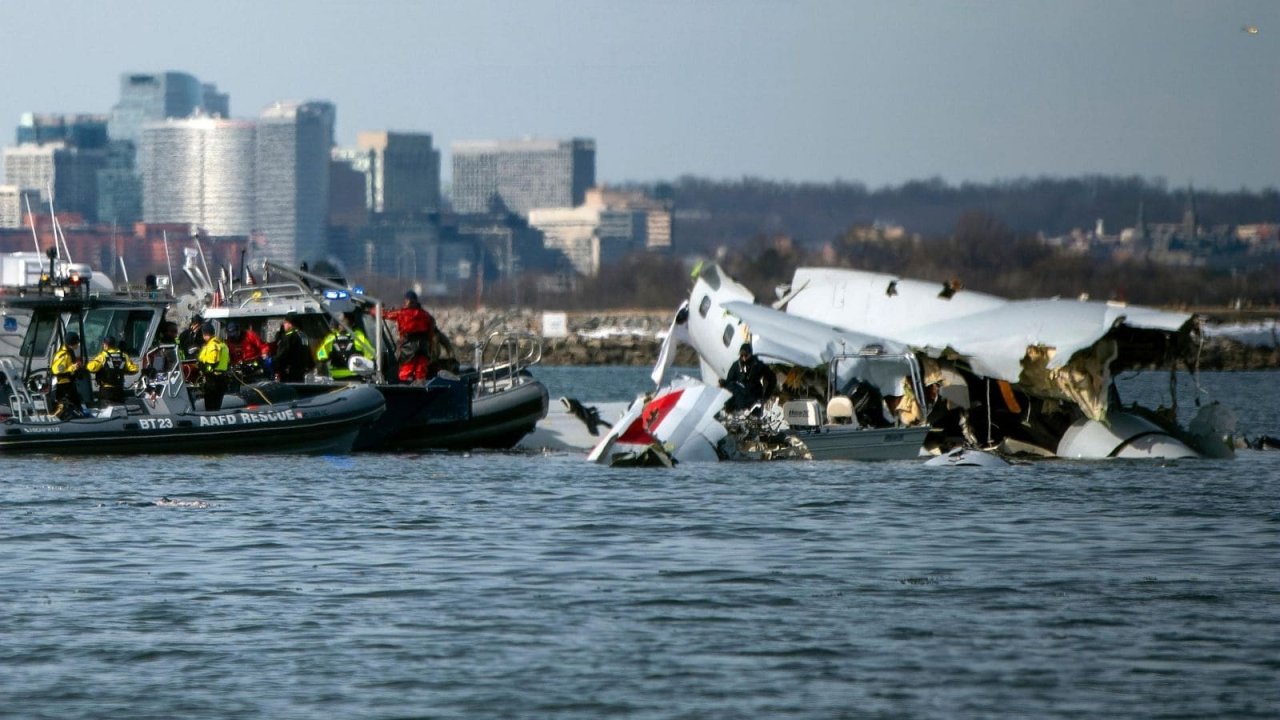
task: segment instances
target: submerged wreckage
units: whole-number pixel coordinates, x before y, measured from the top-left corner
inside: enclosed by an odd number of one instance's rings
[[[758,305],[752,293],[711,264],[696,271],[692,293],[674,320],[653,374],[658,391],[635,402],[588,456],[595,462],[668,464],[689,460],[799,458],[873,460],[939,455],[938,464],[959,464],[986,451],[985,462],[1012,456],[1079,458],[1145,458],[1228,457],[1232,451],[1223,438],[1231,419],[1217,403],[1202,407],[1187,429],[1176,424],[1176,410],[1153,410],[1123,403],[1112,379],[1127,369],[1169,368],[1195,352],[1199,321],[1193,315],[1109,302],[1058,299],[1009,300],[959,287],[853,270],[801,268],[773,306]],[[758,389],[726,381],[745,344],[768,368]],[[669,377],[677,343],[688,343],[698,354],[701,379]]]

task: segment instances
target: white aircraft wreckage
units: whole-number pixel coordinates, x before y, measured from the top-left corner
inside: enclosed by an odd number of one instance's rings
[[[679,310],[653,373],[658,392],[638,399],[593,450],[589,459],[605,464],[662,464],[711,459],[765,459],[788,458],[878,460],[941,456],[936,465],[990,465],[1008,457],[1055,457],[1076,459],[1229,457],[1230,413],[1216,403],[1203,406],[1187,431],[1172,420],[1177,410],[1159,412],[1121,403],[1112,376],[1127,369],[1171,368],[1195,345],[1199,324],[1195,316],[1115,303],[1057,299],[1011,300],[962,289],[958,283],[939,284],[853,270],[801,268],[773,307],[757,304],[752,293],[711,264],[696,271],[691,297]],[[678,343],[688,344],[698,353],[701,378],[670,379],[672,360]],[[745,344],[768,369],[755,381],[735,365]]]

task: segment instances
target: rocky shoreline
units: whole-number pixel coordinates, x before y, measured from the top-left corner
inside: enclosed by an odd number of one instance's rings
[[[649,366],[654,363],[674,312],[632,310],[564,313],[563,337],[553,328],[544,328],[544,312],[523,309],[496,309],[430,308],[439,326],[467,358],[472,347],[497,330],[528,333],[543,338],[542,363],[548,365],[604,365]],[[1199,356],[1199,368],[1203,370],[1247,370],[1280,369],[1280,344],[1246,344],[1222,335],[1206,332]],[[686,366],[696,365],[696,355],[688,348],[682,348],[676,358],[676,364]]]

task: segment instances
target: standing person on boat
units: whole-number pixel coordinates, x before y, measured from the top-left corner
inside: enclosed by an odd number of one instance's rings
[[[242,328],[235,320],[227,324],[226,343],[230,351],[231,365],[243,381],[250,382],[264,373],[262,360],[270,355],[269,347],[251,327]]]
[[[204,344],[202,333],[204,321],[201,315],[197,314],[190,319],[188,327],[178,337],[177,344],[183,358],[196,358]]]
[[[79,334],[73,331],[66,333],[63,345],[56,351],[51,363],[50,371],[56,378],[54,393],[55,405],[54,414],[64,420],[82,415],[81,409],[84,404],[76,385],[76,380],[83,368]]]
[[[396,322],[399,338],[397,349],[397,357],[400,363],[399,378],[402,382],[418,382],[425,383],[428,375],[431,341],[435,331],[435,322],[433,317],[420,305],[417,293],[411,290],[405,293],[405,301],[402,308],[388,312],[385,317]]]
[[[739,359],[731,365],[725,379],[720,381],[720,386],[730,391],[733,395],[725,405],[725,409],[730,411],[748,409],[761,402],[771,393],[774,387],[775,379],[772,372],[765,363],[756,356],[750,343],[744,343],[739,350]]]
[[[205,409],[209,411],[220,410],[228,383],[227,373],[230,363],[230,354],[227,345],[217,337],[212,323],[204,323],[202,330],[204,345],[197,356],[202,376],[202,388],[204,396]]]
[[[359,374],[349,368],[350,358],[359,356],[369,360],[374,360],[376,351],[361,329],[353,323],[351,328],[336,320],[332,323],[331,330],[325,337],[316,353],[316,360],[321,363],[328,363],[329,376],[335,380],[349,380],[357,378]]]
[[[306,374],[311,365],[311,354],[306,340],[296,326],[298,316],[290,311],[283,320],[281,329],[276,341],[276,347],[272,363],[276,380],[282,382],[300,383],[305,381]]]
[[[134,362],[118,345],[114,336],[109,335],[103,338],[101,351],[87,363],[87,371],[96,376],[99,386],[100,404],[104,407],[108,405],[120,405],[125,403],[124,382],[126,374],[138,373],[138,367]]]

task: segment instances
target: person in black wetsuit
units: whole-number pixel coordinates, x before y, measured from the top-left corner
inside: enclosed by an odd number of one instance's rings
[[[773,390],[775,381],[772,370],[754,354],[750,343],[744,343],[739,350],[739,358],[730,368],[725,379],[720,381],[720,386],[730,391],[733,396],[725,403],[725,409],[731,411],[748,409],[765,400]]]

